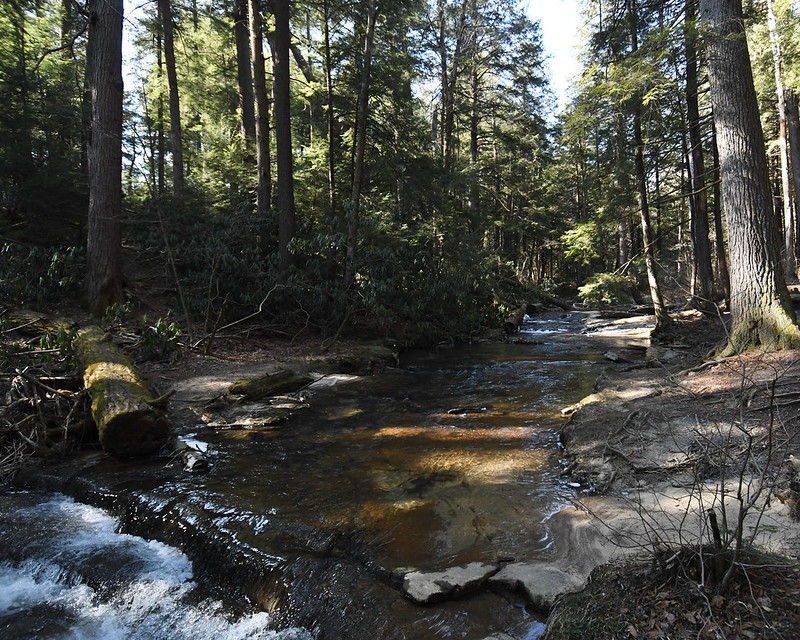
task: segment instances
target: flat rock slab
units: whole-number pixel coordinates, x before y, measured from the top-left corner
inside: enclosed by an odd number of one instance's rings
[[[334,373],[326,375],[320,374],[320,378],[309,385],[309,389],[315,390],[331,388],[341,384],[351,382],[359,379],[360,377],[355,375]]]
[[[558,596],[564,593],[579,591],[583,588],[587,576],[569,572],[547,565],[516,563],[507,565],[489,579],[489,583],[514,591],[522,591],[533,607],[542,612],[548,612]]]
[[[452,598],[478,590],[495,574],[500,570],[497,566],[478,562],[474,562],[469,564],[450,568],[442,572],[428,572],[412,571],[405,574],[402,591],[414,601],[420,604],[429,604]]]

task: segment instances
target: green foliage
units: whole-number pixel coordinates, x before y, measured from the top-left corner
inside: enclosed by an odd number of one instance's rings
[[[39,348],[46,351],[56,351],[54,359],[69,369],[75,369],[78,365],[73,346],[77,332],[77,328],[71,328],[59,327],[55,333],[44,333],[39,340]]]
[[[79,297],[85,262],[85,250],[81,247],[51,247],[27,246],[23,244],[8,242],[0,246],[0,288],[7,303],[19,306],[42,307],[52,304],[69,297]]]
[[[631,289],[636,286],[636,280],[634,276],[616,273],[595,273],[583,286],[579,287],[579,297],[586,304],[616,304],[632,301]]]
[[[564,245],[564,252],[566,257],[582,265],[588,265],[594,260],[601,256],[598,250],[599,244],[597,241],[598,231],[598,224],[595,220],[590,222],[577,224],[571,229],[565,232],[562,237],[562,241]]]
[[[129,301],[124,303],[115,303],[107,308],[101,320],[101,326],[106,329],[109,329],[121,326],[130,315],[133,307]]]
[[[177,323],[166,318],[159,318],[154,322],[150,322],[146,315],[142,320],[140,339],[136,346],[137,357],[142,360],[163,359],[176,359],[180,357],[181,353],[180,337],[183,335],[183,331]]]

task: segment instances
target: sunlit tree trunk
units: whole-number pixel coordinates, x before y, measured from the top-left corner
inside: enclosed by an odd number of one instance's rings
[[[183,203],[185,187],[181,118],[174,41],[174,26],[170,0],[158,0],[161,13],[164,35],[164,59],[166,68],[169,91],[170,133],[173,173],[173,195],[177,204]]]
[[[795,226],[794,213],[792,208],[789,178],[789,160],[787,144],[787,128],[786,107],[782,75],[782,62],[781,49],[773,7],[772,0],[766,0],[769,34],[773,57],[773,61],[779,122],[779,141],[781,177],[782,204],[784,228],[784,252],[783,256],[784,274],[787,279],[794,279],[796,275],[795,240]]]
[[[294,192],[293,152],[292,141],[290,101],[290,0],[275,0],[271,4],[275,18],[275,29],[271,40],[273,67],[273,87],[277,172],[276,206],[278,213],[278,224],[280,267],[282,271],[287,271],[294,263],[295,259],[290,245],[296,234],[296,218]]]
[[[95,0],[90,5],[89,50],[92,54],[90,83],[92,99],[91,138],[89,148],[89,177],[90,193],[88,214],[87,265],[86,285],[89,308],[94,315],[101,315],[111,305],[123,299],[121,264],[122,158],[122,111],[123,103],[122,56],[123,0]]]
[[[378,9],[376,0],[369,0],[361,73],[361,80],[356,117],[356,134],[354,154],[353,179],[350,204],[351,208],[349,222],[345,277],[345,286],[349,288],[354,283],[356,264],[360,217],[360,202],[364,169],[364,164],[367,130],[367,124],[369,113],[369,94],[371,67],[375,29]]]
[[[779,235],[772,205],[770,183],[765,149],[744,26],[741,2],[737,0],[701,0],[700,5],[707,52],[712,105],[718,140],[723,196],[728,223],[731,278],[731,304],[732,324],[725,354],[735,354],[755,345],[770,350],[800,345],[800,334],[781,268]]]
[[[260,220],[265,223],[271,206],[271,173],[270,158],[269,101],[266,82],[266,69],[263,46],[263,25],[262,10],[259,0],[249,0],[249,23],[251,54],[253,68],[254,90],[256,158],[258,178],[257,189],[257,212]]]
[[[726,302],[730,308],[730,279],[723,221],[724,207],[721,192],[721,182],[716,129],[712,122],[712,142],[711,146],[713,163],[714,221],[715,235],[717,278]]]
[[[788,89],[785,96],[786,101],[788,136],[791,164],[791,174],[794,197],[795,231],[797,230],[797,224],[800,219],[800,111],[798,108],[798,102],[796,94],[792,89]],[[796,252],[798,236],[797,232],[795,232]]]

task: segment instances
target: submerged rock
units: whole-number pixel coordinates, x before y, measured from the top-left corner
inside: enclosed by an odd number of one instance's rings
[[[450,568],[442,572],[427,572],[413,571],[406,573],[403,582],[403,590],[408,597],[420,604],[430,604],[479,590],[491,577],[499,571],[499,567],[479,562],[474,562],[469,564]]]

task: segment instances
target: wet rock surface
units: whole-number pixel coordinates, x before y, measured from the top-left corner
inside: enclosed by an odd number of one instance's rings
[[[430,604],[450,598],[461,597],[482,588],[492,576],[499,571],[499,567],[479,562],[474,562],[463,566],[453,567],[441,572],[429,572],[411,571],[405,574],[403,581],[403,592],[418,604]]]

